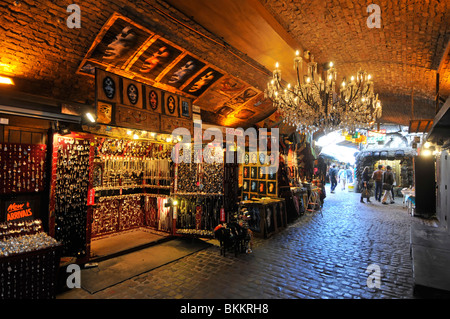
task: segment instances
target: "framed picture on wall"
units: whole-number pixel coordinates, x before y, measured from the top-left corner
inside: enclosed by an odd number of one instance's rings
[[[181,97],[180,100],[181,114],[182,116],[187,118],[191,118],[192,114],[191,107],[191,100],[183,97]]]
[[[267,175],[267,167],[258,167],[258,179],[266,179]]]
[[[270,181],[268,182],[267,183],[267,194],[272,195],[276,195],[277,193],[277,186],[276,182]]]
[[[261,194],[265,195],[266,193],[266,181],[258,181],[258,193]]]
[[[243,166],[243,178],[250,178],[250,167],[248,166]]]
[[[248,192],[250,189],[250,180],[246,179],[244,180],[243,181],[243,190],[244,192]]]
[[[258,192],[258,182],[256,180],[252,180],[250,186],[250,191],[256,193]]]
[[[165,114],[171,116],[178,117],[179,113],[179,106],[178,101],[179,103],[178,97],[177,95],[166,92],[165,92],[164,96],[165,108]]]
[[[268,174],[267,176],[268,180],[276,180],[277,172],[277,168],[272,167],[268,167]]]
[[[254,167],[256,166],[252,167],[251,168],[251,179],[257,179],[258,177],[258,167]]]

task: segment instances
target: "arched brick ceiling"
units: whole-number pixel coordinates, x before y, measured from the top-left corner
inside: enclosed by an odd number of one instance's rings
[[[443,57],[450,38],[450,2],[437,0],[381,1],[334,0],[330,1],[306,0],[287,1],[267,0],[259,0],[296,41],[302,44],[313,53],[318,62],[334,61],[340,76],[349,76],[361,68],[373,74],[375,87],[383,104],[383,119],[405,124],[411,117],[412,94],[414,98],[414,108],[415,118],[423,117],[434,118],[434,101],[436,93],[436,72],[442,60],[440,76],[440,92],[444,99],[449,96],[450,90],[449,52]],[[370,13],[367,12],[367,6],[372,3],[379,4],[381,11],[381,28],[369,28],[366,23]]]
[[[311,0],[250,0],[240,1],[238,6],[234,1],[225,0],[218,6],[214,1],[200,0],[167,0],[173,5],[253,58],[270,70],[274,67],[272,61],[277,60],[281,62],[283,78],[288,80],[288,74],[292,72],[292,61],[294,50],[299,48],[310,51],[318,63],[335,62],[339,77],[349,77],[361,68],[374,75],[374,83],[383,105],[383,114],[382,121],[408,125],[410,118],[433,118],[435,114],[436,72],[441,63],[440,78],[440,92],[443,98],[448,97],[450,92],[448,52],[443,58],[450,36],[450,2],[435,0],[380,1],[336,0],[327,1]],[[267,49],[267,44],[262,42],[259,37],[252,37],[247,33],[246,20],[252,19],[255,12],[263,16],[290,47],[282,52]],[[372,3],[379,4],[381,11],[381,28],[368,28],[367,23],[368,16],[367,6]],[[253,13],[246,18],[245,10],[248,5],[253,6]],[[282,45],[277,38],[272,38],[273,48]],[[254,53],[254,45],[260,49],[258,53]],[[254,39],[245,44],[244,39]],[[242,32],[233,32],[241,28]],[[265,24],[260,30],[265,30]],[[225,27],[227,21],[230,26]]]

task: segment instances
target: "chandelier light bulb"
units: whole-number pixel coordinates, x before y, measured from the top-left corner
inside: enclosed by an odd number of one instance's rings
[[[300,51],[298,50],[296,50],[295,55],[298,57],[300,55]]]
[[[368,78],[369,81],[371,79],[371,75],[369,73]]]
[[[330,68],[333,67],[334,63],[333,65],[333,62],[330,62],[329,64]]]
[[[279,67],[279,63],[277,61],[275,65],[276,69],[280,68]]]
[[[354,79],[354,76],[351,76],[351,80],[353,83]]]

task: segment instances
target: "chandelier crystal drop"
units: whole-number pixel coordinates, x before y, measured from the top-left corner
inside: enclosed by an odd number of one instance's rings
[[[297,82],[294,86],[290,84],[284,85],[281,76],[281,71],[277,62],[272,78],[267,84],[265,96],[270,98],[277,108],[285,123],[296,127],[297,131],[304,133],[313,133],[321,129],[328,131],[343,129],[350,131],[354,131],[359,128],[371,128],[377,119],[381,117],[382,109],[378,96],[374,94],[372,76],[361,70],[348,81],[344,78],[340,85],[337,84],[337,73],[332,62],[326,65],[323,71],[318,73],[317,65],[312,55],[309,61],[304,61],[298,50],[294,59],[294,66]],[[305,63],[307,68],[303,75],[303,67]],[[305,51],[305,57],[309,57],[309,52]]]

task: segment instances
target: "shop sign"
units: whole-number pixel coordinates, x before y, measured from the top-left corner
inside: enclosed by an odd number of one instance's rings
[[[385,141],[386,137],[386,130],[384,129],[377,131],[368,131],[367,140],[367,142],[371,143],[371,142],[373,143],[381,141]]]
[[[4,215],[6,222],[14,221],[27,220],[32,220],[34,216],[34,201],[30,200],[20,200],[16,201],[9,201],[5,203],[5,210],[6,216]]]
[[[95,190],[96,189],[92,188],[88,191],[88,200],[87,204],[88,206],[96,204],[95,203]]]

